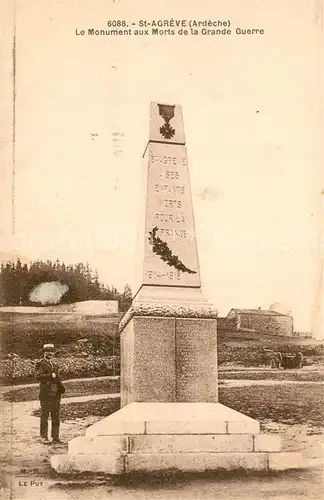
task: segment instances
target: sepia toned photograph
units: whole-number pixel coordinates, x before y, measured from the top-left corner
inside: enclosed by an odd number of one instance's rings
[[[39,500],[106,499],[119,500],[262,499],[287,500],[323,498],[324,432],[324,256],[323,89],[323,4],[321,0],[234,0],[224,1],[172,0],[11,0],[0,5],[1,166],[0,174],[1,500]]]

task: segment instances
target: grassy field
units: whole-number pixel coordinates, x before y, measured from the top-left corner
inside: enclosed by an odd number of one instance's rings
[[[107,378],[101,379],[85,380],[81,379],[74,381],[65,381],[64,384],[66,388],[65,397],[69,397],[82,396],[94,394],[112,394],[120,392],[120,384],[119,379],[108,377]],[[3,395],[6,401],[17,402],[36,400],[38,399],[39,391],[39,386],[31,386],[28,387],[13,389]]]
[[[87,338],[93,345],[95,350],[100,350],[101,354],[112,355],[114,347],[118,348],[117,326],[122,315],[121,313],[109,316],[96,316],[73,314],[25,314],[3,313],[0,312],[0,320],[1,342],[2,352],[4,355],[10,352],[14,352],[22,358],[28,358],[32,359],[39,356],[44,343],[53,342],[56,348],[57,356],[62,356],[75,355],[76,344],[79,339]]]
[[[314,428],[320,427],[324,425],[324,394],[322,385],[314,384],[298,384],[294,385],[256,386],[242,387],[219,387],[219,398],[220,402],[262,422],[269,420],[280,423],[289,424],[307,424]]]
[[[270,421],[286,424],[307,424],[311,433],[320,433],[324,425],[323,404],[324,400],[323,389],[318,384],[304,386],[300,385],[288,386],[255,386],[230,388],[220,387],[219,392],[219,399],[221,403],[260,421],[261,425]],[[119,408],[119,401],[105,399],[103,400],[91,401],[84,403],[73,403],[62,405],[61,414],[62,421],[87,417],[91,415],[102,417],[107,416]],[[35,410],[34,415],[39,416],[39,410]]]
[[[279,371],[271,371],[266,369],[262,370],[248,371],[241,371],[237,370],[219,371],[218,374],[219,380],[230,379],[235,379],[239,380],[243,379],[248,380],[257,380],[302,381],[308,381],[317,382],[324,381],[324,371],[306,371],[301,370]]]
[[[301,370],[283,371],[271,371],[266,369],[260,370],[246,370],[242,371],[238,370],[219,371],[218,375],[221,384],[223,380],[231,379],[234,380],[260,380],[297,381],[318,382],[324,381],[324,371],[305,371]],[[64,383],[66,387],[66,397],[83,396],[94,394],[108,394],[120,392],[120,385],[119,378],[105,377],[106,378],[92,379],[66,380]],[[9,389],[4,395],[4,400],[15,402],[37,400],[39,390],[38,385],[32,385],[28,387]]]
[[[70,313],[43,313],[37,314],[0,312],[0,324],[2,353],[5,357],[8,352],[14,352],[22,358],[31,359],[38,357],[43,344],[47,342],[53,342],[56,347],[58,357],[67,357],[76,355],[77,341],[86,337],[93,346],[93,354],[108,355],[116,354],[119,349],[119,336],[117,332],[117,328],[123,313],[114,314],[107,316],[100,316]],[[278,351],[301,351],[307,359],[316,358],[324,360],[324,343],[311,339],[272,336],[264,334],[230,331],[226,332],[218,331],[218,355],[220,364],[230,362],[234,360],[239,361],[246,366],[257,366],[264,363],[263,349],[268,348]]]
[[[264,365],[254,366],[242,366],[233,353],[233,358],[230,364],[219,364],[219,378],[240,378],[256,380],[265,379],[307,381],[324,381],[323,360],[311,365],[309,365],[302,370],[286,370],[278,371],[270,370]],[[87,378],[115,375],[119,375],[119,368],[120,356],[109,356],[88,354],[87,356],[83,357],[77,355],[57,358],[62,379]],[[0,380],[3,385],[12,386],[27,383],[34,383],[34,361],[29,359],[18,359],[14,360],[7,359],[0,361]]]

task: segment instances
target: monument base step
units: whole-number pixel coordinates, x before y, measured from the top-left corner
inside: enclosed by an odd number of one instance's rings
[[[175,472],[202,472],[223,470],[228,471],[238,470],[251,471],[280,471],[299,468],[303,467],[303,459],[301,453],[289,452],[266,453],[258,452],[248,453],[167,453],[115,454],[111,453],[93,454],[74,454],[57,455],[51,456],[51,466],[59,473],[91,472],[115,475],[131,473],[164,472],[170,471]]]
[[[86,437],[96,436],[146,434],[246,434],[260,433],[260,426],[259,422],[233,409],[218,403],[173,403],[155,402],[151,403],[141,402],[134,402],[123,407],[118,411],[87,428]]]
[[[153,472],[164,471],[201,472],[213,470],[225,470],[230,471],[238,469],[262,471],[298,468],[302,466],[302,456],[298,453],[281,453],[281,441],[278,435],[261,434],[259,422],[219,403],[131,403],[86,429],[85,437],[79,437],[70,441],[67,455],[55,455],[51,457],[51,465],[58,473],[93,472],[112,474],[122,474],[134,472]]]
[[[145,435],[123,435],[83,437],[79,437],[70,441],[68,447],[68,452],[73,455],[80,454],[90,454],[94,453],[98,454],[111,453],[135,454],[192,453],[251,452],[276,452],[281,451],[281,440],[279,435],[257,434],[164,434],[158,435],[150,434]]]

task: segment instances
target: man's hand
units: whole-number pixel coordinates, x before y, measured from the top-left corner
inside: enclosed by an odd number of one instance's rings
[[[56,375],[53,371],[52,376],[52,378],[56,378]]]

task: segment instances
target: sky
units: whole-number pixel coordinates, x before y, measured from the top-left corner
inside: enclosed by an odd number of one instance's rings
[[[319,299],[319,272],[323,247],[319,246],[322,227],[321,200],[322,182],[320,57],[321,11],[320,2],[308,0],[258,0],[146,2],[106,1],[60,1],[16,0],[16,77],[14,175],[14,208],[9,196],[12,186],[12,156],[9,141],[4,154],[6,166],[2,174],[6,205],[2,219],[2,248],[32,259],[60,259],[67,263],[86,262],[98,270],[101,281],[122,289],[125,283],[133,284],[141,189],[142,156],[148,139],[150,101],[182,105],[202,282],[205,294],[225,316],[232,307],[265,308],[277,302],[293,314],[296,331],[312,330]],[[75,30],[107,29],[107,20],[137,21],[169,18],[230,21],[233,32],[237,28],[263,29],[265,34],[220,36],[207,35],[79,36]],[[5,111],[10,120],[10,101],[6,100]],[[5,90],[10,94],[10,81],[6,80]],[[14,216],[14,237],[11,229]]]

